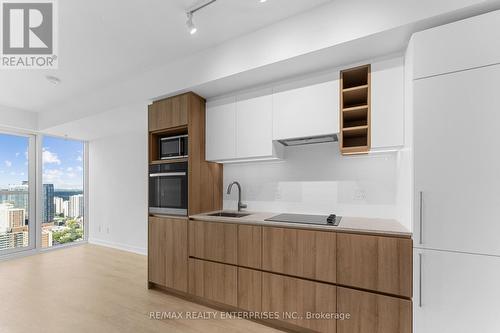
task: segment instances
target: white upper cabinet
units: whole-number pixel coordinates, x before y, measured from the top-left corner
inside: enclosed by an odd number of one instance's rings
[[[241,158],[264,157],[273,155],[272,128],[272,99],[271,90],[269,93],[259,96],[249,95],[237,97],[236,106],[236,158]]]
[[[498,174],[500,166],[498,127],[500,123],[500,96],[498,88],[500,84],[500,65],[486,67],[414,81],[414,119],[415,213],[416,239],[415,246],[436,249],[496,255],[500,255],[500,224],[497,219],[500,202],[500,178]]]
[[[403,146],[404,142],[404,63],[403,58],[395,58],[385,61],[378,62],[372,64],[371,69],[371,145],[372,150],[373,149]]]
[[[236,142],[235,138],[236,134],[236,109],[235,96],[227,99],[219,100],[207,103],[206,114],[206,160],[215,161],[227,158],[236,158]]]
[[[414,63],[414,78],[417,79],[471,68],[500,63],[500,11],[495,11],[489,13],[434,28],[414,34],[413,38],[415,62]]]
[[[269,89],[255,93],[250,93],[207,103],[206,126],[206,159],[210,161],[223,162],[231,162],[253,160],[262,160],[277,159],[281,157],[282,149],[281,145],[273,143],[272,134],[272,91]]]
[[[336,80],[295,88],[282,87],[275,89],[273,96],[273,139],[277,140],[337,133],[339,132],[339,82],[337,78]]]

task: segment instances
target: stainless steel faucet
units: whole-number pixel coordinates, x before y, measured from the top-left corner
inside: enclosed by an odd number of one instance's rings
[[[236,184],[238,188],[238,211],[240,211],[244,208],[247,208],[247,205],[242,203],[241,200],[241,185],[236,181],[232,181],[234,182],[230,183],[227,189],[227,193],[228,195],[232,193],[231,192],[232,186]]]

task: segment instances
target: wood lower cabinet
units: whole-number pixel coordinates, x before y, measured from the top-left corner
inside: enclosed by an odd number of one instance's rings
[[[260,269],[262,268],[262,227],[258,226],[246,225],[238,225],[238,265],[248,267]]]
[[[412,301],[373,293],[371,293],[347,288],[337,287],[337,311],[340,313],[350,314],[349,320],[341,320],[337,321],[337,333],[412,333]]]
[[[149,217],[148,230],[149,228],[148,253],[148,271],[149,281],[162,286],[185,292],[188,290],[187,286],[188,256],[187,249],[188,239],[187,230],[188,220],[180,218],[169,218]]]
[[[413,252],[411,239],[365,235],[361,235],[342,233],[337,234],[337,283],[344,285],[397,295],[410,298],[412,297],[412,264]]]
[[[189,261],[189,293],[196,296],[204,298],[208,300],[229,305],[234,307],[238,306],[238,294],[237,290],[238,278],[238,268],[234,266],[201,260],[190,258]]]
[[[150,105],[148,109],[149,117],[149,131],[154,131],[183,126],[188,125],[188,102],[189,94],[183,94],[178,96],[177,96],[154,102],[154,103]]]
[[[269,312],[278,312],[281,320],[288,323],[319,332],[325,332],[332,333],[336,332],[336,319],[307,319],[308,314],[336,314],[336,304],[337,287],[333,285],[321,283],[279,275],[264,272],[262,277],[262,311]],[[292,316],[296,318],[286,318],[287,315]]]
[[[237,264],[238,232],[238,225],[226,223],[219,223],[190,220],[189,223],[189,256],[193,257],[231,264]]]
[[[261,271],[238,267],[238,307],[243,310],[259,312],[262,311],[262,273]]]
[[[336,240],[337,234],[333,232],[327,232],[286,228],[263,227],[263,259],[262,268],[264,270],[333,283],[336,283]]]

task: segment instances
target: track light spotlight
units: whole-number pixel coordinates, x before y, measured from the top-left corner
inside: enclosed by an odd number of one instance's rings
[[[193,22],[193,13],[189,12],[188,11],[187,16],[188,18],[186,23],[188,30],[191,35],[195,34],[197,31],[197,29]]]

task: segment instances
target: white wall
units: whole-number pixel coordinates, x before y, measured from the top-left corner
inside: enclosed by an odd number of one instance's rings
[[[239,181],[242,186],[242,201],[248,204],[248,211],[286,212],[318,214],[328,214],[333,213],[344,216],[391,218],[398,220],[409,228],[408,221],[400,219],[398,204],[399,189],[398,178],[400,160],[397,152],[391,152],[354,156],[341,156],[337,142],[286,148],[284,161],[262,163],[224,164],[224,187],[234,180]],[[236,209],[237,192],[235,187],[231,195],[224,194],[224,209]]]
[[[108,119],[107,125],[111,127],[122,122],[135,123],[135,129],[131,129],[93,140],[89,141],[89,216],[89,242],[118,248],[143,254],[147,254],[147,174],[148,170],[147,157],[148,146],[147,137],[147,112],[145,106],[139,106],[132,112],[123,112],[120,117]]]

